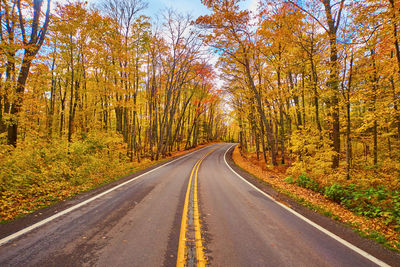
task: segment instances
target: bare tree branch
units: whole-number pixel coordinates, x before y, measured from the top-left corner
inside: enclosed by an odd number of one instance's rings
[[[336,19],[335,31],[337,31],[338,28],[340,24],[341,16],[341,15],[343,8],[345,0],[341,0],[339,9]]]
[[[23,19],[21,9],[21,1],[19,0],[17,0],[17,5],[19,16],[19,21],[22,34],[22,36],[23,44],[27,45],[26,39],[25,28]]]
[[[287,0],[288,3],[291,4],[299,9],[308,15],[312,18],[327,32],[329,32],[329,30],[323,25],[321,21],[310,12],[300,6],[296,3],[291,0]]]

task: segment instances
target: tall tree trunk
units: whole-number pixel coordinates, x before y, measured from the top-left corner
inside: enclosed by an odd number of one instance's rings
[[[378,153],[377,126],[378,128],[377,122],[376,105],[377,95],[378,79],[375,58],[375,53],[374,49],[371,49],[372,64],[373,66],[372,89],[373,97],[372,95],[373,104],[372,109],[374,118],[373,121],[373,145],[374,143],[373,150],[373,164],[376,166],[378,162]]]
[[[15,146],[17,145],[18,125],[18,114],[21,110],[23,102],[23,97],[25,86],[29,73],[30,66],[34,55],[30,50],[26,49],[19,74],[17,82],[16,91],[16,99],[11,107],[10,115],[12,115],[13,121],[8,127],[8,144]]]
[[[53,121],[55,105],[55,93],[57,81],[54,73],[55,63],[55,55],[52,62],[51,73],[51,83],[50,100],[50,104],[48,116],[47,120],[48,136],[51,137],[53,132]]]
[[[277,165],[276,153],[275,144],[275,140],[273,134],[272,129],[263,111],[261,99],[260,95],[254,83],[254,81],[250,71],[250,67],[249,62],[247,56],[245,56],[245,68],[246,74],[250,87],[250,88],[253,92],[256,98],[257,106],[258,111],[264,124],[266,131],[266,132],[268,143],[272,146],[270,147],[272,164],[275,166]]]
[[[293,100],[295,105],[295,109],[297,118],[297,128],[299,128],[302,124],[302,120],[299,101],[299,97],[295,91],[294,93],[295,87],[293,81],[292,73],[290,71],[288,74],[290,87],[292,92]],[[278,82],[278,87],[280,87],[280,82]]]
[[[15,89],[16,98],[11,107],[10,113],[13,120],[8,127],[8,135],[7,140],[9,145],[17,146],[18,126],[18,114],[21,110],[23,102],[23,97],[26,83],[29,73],[29,71],[32,61],[38,52],[44,41],[50,19],[50,0],[47,3],[47,11],[46,11],[43,24],[41,28],[39,24],[43,0],[33,0],[32,11],[32,20],[29,26],[31,33],[29,41],[26,37],[26,30],[24,24],[23,12],[21,10],[21,5],[20,0],[16,2],[19,13],[19,21],[22,38],[22,42],[25,46],[24,53]],[[12,31],[12,37],[15,32]]]
[[[397,72],[399,80],[400,80],[400,49],[398,33],[397,31],[398,27],[396,22],[397,18],[396,13],[395,0],[389,0],[390,5],[392,14],[391,23],[392,21],[392,32],[394,41],[393,43],[395,48],[395,52],[397,63]],[[397,93],[394,86],[393,85],[394,104],[394,108],[396,112],[395,119],[396,119],[397,129],[397,138],[400,139],[400,122],[399,99],[399,93]]]
[[[73,54],[72,35],[70,35],[70,60],[71,72],[70,91],[69,111],[68,130],[68,142],[72,142],[72,131],[74,116],[74,104],[75,106],[74,99],[74,93],[75,75],[75,71]]]
[[[282,106],[281,104],[279,113],[280,119],[280,132],[281,150],[281,164],[285,164],[285,134],[284,121],[283,108],[283,104]]]
[[[313,48],[313,43],[311,44],[310,61],[311,66],[312,82],[313,94],[314,102],[315,114],[315,118],[317,126],[318,131],[320,132],[323,130],[322,129],[319,116],[319,104],[318,85],[318,76],[316,68],[314,61],[313,54],[314,53]]]
[[[353,54],[351,55],[350,66],[350,71],[349,75],[347,88],[345,96],[346,104],[346,124],[347,122],[346,129],[346,176],[348,180],[352,177],[350,177],[350,172],[352,159],[352,155],[351,136],[351,110],[350,95],[352,83],[353,67]]]
[[[332,120],[332,132],[331,137],[333,149],[335,153],[332,159],[332,168],[336,169],[339,167],[340,153],[340,131],[339,108],[339,100],[338,96],[339,92],[339,64],[338,60],[337,39],[336,41],[337,34],[337,30],[339,26],[341,13],[344,4],[344,0],[341,0],[340,4],[340,8],[337,14],[332,14],[331,0],[322,0],[325,10],[328,27],[327,31],[329,39],[330,53],[330,69],[329,80],[328,84],[330,89],[329,109]]]

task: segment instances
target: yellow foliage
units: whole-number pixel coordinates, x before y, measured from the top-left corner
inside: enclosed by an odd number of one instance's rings
[[[134,167],[126,159],[126,148],[121,137],[114,135],[99,134],[90,135],[83,140],[70,143],[55,140],[48,144],[45,140],[30,140],[14,149],[4,145],[0,147],[0,216],[2,221],[11,219],[18,215],[31,212],[39,207],[46,206],[56,201],[67,198],[77,193],[94,187],[117,178],[128,173]]]
[[[304,127],[303,129],[300,129],[293,132],[291,138],[291,144],[290,149],[291,149],[295,160],[292,166],[288,169],[288,173],[297,176],[301,175],[302,173],[306,173],[317,179],[331,173],[332,158],[335,153],[332,149],[327,131],[319,133],[315,128]]]

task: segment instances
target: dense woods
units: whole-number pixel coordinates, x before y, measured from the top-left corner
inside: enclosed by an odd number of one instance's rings
[[[167,10],[160,29],[154,30],[147,17],[140,15],[140,11],[146,7],[146,3],[139,0],[130,1],[112,0],[101,3],[99,9],[92,9],[82,2],[56,6],[50,25],[48,12],[43,16],[42,1],[35,1],[32,7],[29,2],[13,1],[2,1],[2,37],[1,102],[1,129],[3,140],[7,131],[8,144],[15,146],[22,145],[28,139],[64,140],[70,142],[86,138],[90,134],[99,132],[120,134],[127,146],[127,153],[131,160],[147,155],[157,158],[181,146],[188,148],[206,140],[214,139],[221,132],[218,105],[219,95],[213,85],[213,68],[206,63],[198,30],[190,25],[191,19]],[[47,37],[40,54],[35,58],[47,30]],[[31,18],[23,15],[33,11],[35,15]],[[27,83],[26,76],[30,68],[31,75]],[[33,24],[29,29],[24,29],[24,24]],[[32,35],[31,40],[26,41],[26,35]],[[38,26],[45,19],[43,27]],[[24,50],[24,56],[19,55]]]
[[[163,11],[163,19],[152,24],[149,17],[141,15],[147,3],[141,0],[106,0],[93,7],[82,1],[61,4],[40,0],[29,1],[13,0],[2,0],[0,8],[1,35],[0,82],[0,189],[6,196],[1,207],[10,206],[34,195],[47,196],[53,192],[58,195],[63,189],[68,196],[68,184],[82,185],[91,179],[114,178],[127,173],[131,162],[138,164],[143,160],[159,160],[172,152],[191,148],[203,143],[218,139],[226,130],[220,107],[221,94],[214,85],[215,73],[211,65],[198,29],[191,24],[192,19],[172,10]],[[42,186],[50,188],[41,190]]]
[[[208,31],[207,42],[221,52],[220,65],[232,105],[238,139],[242,151],[255,153],[269,165],[287,164],[295,174],[308,173],[319,179],[330,175],[332,179],[360,179],[374,181],[376,185],[383,181],[397,188],[399,181],[399,158],[400,132],[399,115],[400,87],[400,62],[398,28],[400,17],[398,1],[343,1],[322,0],[318,1],[260,1],[256,12],[239,9],[239,1],[202,1],[212,10],[212,14],[198,18],[197,22],[203,29]]]

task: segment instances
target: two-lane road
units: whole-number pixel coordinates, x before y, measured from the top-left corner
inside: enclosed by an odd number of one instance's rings
[[[178,249],[183,249],[184,261],[188,260],[189,265],[197,261],[190,261],[191,257],[195,259],[197,254],[192,251],[201,250],[207,263],[212,266],[371,266],[385,264],[364,251],[359,251],[351,245],[310,223],[299,215],[282,206],[239,177],[226,163],[226,153],[233,144],[215,144],[178,158],[92,198],[88,198],[85,203],[70,207],[68,212],[57,213],[40,224],[0,240],[0,266],[174,266],[177,262]],[[196,215],[200,226],[200,230],[196,228]],[[186,204],[187,214],[183,213]],[[196,235],[201,235],[200,242]]]

